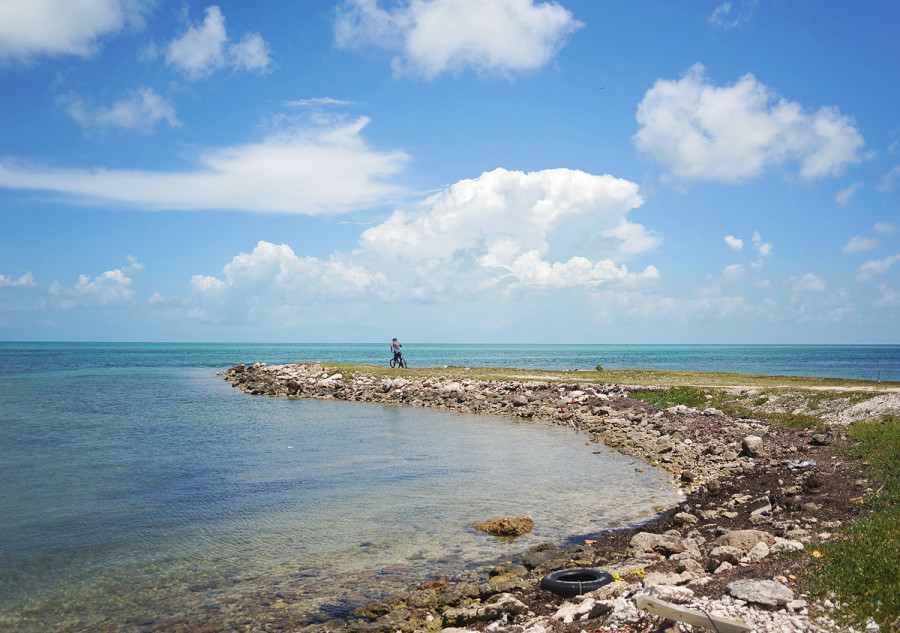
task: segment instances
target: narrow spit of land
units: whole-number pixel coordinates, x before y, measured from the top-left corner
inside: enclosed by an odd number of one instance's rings
[[[666,601],[674,610],[668,615],[678,621],[678,608],[736,620],[757,631],[837,631],[865,625],[898,628],[890,607],[881,612],[882,600],[855,605],[841,602],[841,594],[824,591],[816,567],[830,543],[850,538],[842,532],[873,512],[884,485],[866,478],[860,461],[843,452],[851,440],[850,426],[869,419],[894,428],[900,407],[900,383],[721,373],[654,371],[543,371],[455,367],[396,370],[371,366],[309,363],[277,366],[239,365],[223,372],[230,384],[254,395],[325,398],[436,407],[509,416],[568,426],[589,433],[592,439],[669,472],[686,494],[685,501],[640,528],[603,534],[575,546],[547,544],[484,567],[480,577],[439,578],[378,603],[361,607],[351,621],[313,622],[295,618],[284,621],[296,631],[348,630],[364,632],[424,631],[488,631],[512,633],[546,633],[552,631],[662,631],[675,624],[639,608],[649,596]],[[590,593],[566,599],[538,587],[542,577],[552,571],[575,567],[599,568],[613,574],[615,581]]]

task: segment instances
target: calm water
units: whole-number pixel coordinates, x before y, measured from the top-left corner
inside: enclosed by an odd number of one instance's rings
[[[586,442],[587,438],[568,429],[506,419],[396,406],[254,397],[231,388],[215,371],[243,361],[349,360],[353,352],[383,361],[387,345],[358,347],[3,343],[0,352],[0,631],[176,631],[214,621],[223,630],[242,630],[244,621],[262,621],[270,615],[322,618],[432,574],[459,570],[546,541],[561,541],[648,519],[653,507],[678,501],[667,477],[625,457]],[[536,524],[534,532],[510,544],[484,535],[469,527],[479,520],[512,514],[531,516]],[[448,364],[473,353],[434,346],[431,363]],[[519,364],[482,356],[485,363],[533,366],[537,352],[528,351]],[[558,349],[539,352],[546,358],[563,354]]]

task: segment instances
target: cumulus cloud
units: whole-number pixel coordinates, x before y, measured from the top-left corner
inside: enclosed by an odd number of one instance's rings
[[[886,273],[895,263],[900,262],[900,254],[866,262],[859,267],[857,271],[857,279],[863,281],[868,280],[878,275]]]
[[[695,64],[680,80],[658,80],[640,102],[636,117],[640,128],[632,139],[637,148],[655,159],[674,179],[688,181],[711,181],[738,183],[760,176],[768,170],[797,162],[802,179],[810,180],[840,173],[847,165],[861,162],[864,141],[852,120],[833,107],[824,107],[809,113],[798,103],[778,98],[751,74],[747,74],[730,86],[718,87],[708,81],[703,65]]]
[[[882,221],[875,223],[874,228],[875,232],[886,235],[893,234],[896,230],[896,225],[889,222]]]
[[[469,69],[482,73],[507,75],[541,68],[556,54],[570,34],[582,26],[569,11],[555,2],[537,2],[530,0],[410,0],[391,10],[381,9],[377,0],[346,0],[338,10],[335,25],[335,40],[341,47],[374,45],[401,51],[391,62],[396,74],[419,76],[431,79],[445,72],[457,73]]]
[[[835,199],[838,204],[845,207],[851,200],[858,189],[862,187],[863,183],[861,182],[857,182],[844,189],[840,190],[836,195]]]
[[[576,288],[591,290],[611,282],[630,286],[651,283],[660,278],[659,270],[650,264],[635,273],[613,258],[625,258],[656,243],[647,230],[627,220],[628,211],[643,204],[636,184],[625,180],[564,169],[527,173],[498,169],[449,186],[406,210],[393,212],[385,221],[362,232],[356,250],[334,253],[326,259],[297,255],[289,245],[260,241],[250,252],[237,254],[216,275],[198,274],[190,279],[196,315],[225,314],[247,313],[264,305],[277,306],[294,316],[308,309],[312,297],[322,305],[333,301],[348,305],[361,300],[392,301],[399,297],[406,301],[432,303],[483,299],[485,292],[496,298],[516,292],[537,292]],[[609,257],[590,258],[581,253],[572,253],[571,235],[558,230],[573,220],[582,232],[602,233],[617,247],[608,252]]]
[[[0,274],[0,288],[5,287],[32,287],[36,285],[31,272],[27,272],[17,279]]]
[[[152,89],[140,88],[124,97],[109,107],[95,106],[78,96],[70,95],[61,99],[66,111],[72,119],[87,131],[104,131],[114,128],[130,129],[146,133],[152,131],[160,122],[165,122],[172,126],[179,126],[180,123],[176,117],[174,107]]]
[[[358,299],[365,291],[376,290],[385,282],[384,275],[367,271],[362,267],[335,257],[324,261],[314,257],[300,257],[286,244],[275,244],[261,239],[250,253],[239,253],[223,268],[222,277],[195,275],[191,280],[191,286],[197,293],[218,294],[225,290],[237,289],[238,294],[257,296],[264,294],[269,296],[276,295],[279,303],[287,299],[308,301],[311,296],[323,294],[331,298],[340,297]]]
[[[738,252],[742,251],[744,243],[742,239],[735,237],[731,235],[727,235],[724,240],[731,250]]]
[[[207,8],[203,22],[189,25],[185,33],[170,42],[164,52],[166,63],[178,67],[190,77],[195,79],[207,76],[219,69],[227,68],[260,72],[268,72],[272,63],[269,46],[259,34],[248,32],[244,34],[239,42],[230,44],[225,25],[225,19],[219,7],[213,4]]]
[[[133,257],[129,257],[127,266],[107,271],[93,278],[87,274],[80,274],[77,283],[73,286],[65,286],[56,280],[49,286],[49,293],[57,299],[60,307],[68,309],[73,308],[108,307],[132,303],[136,292],[130,288],[133,279],[126,274],[138,272],[145,267]]]
[[[321,119],[310,125],[290,124],[255,143],[206,150],[198,156],[194,170],[168,172],[114,169],[60,169],[25,166],[11,160],[0,161],[0,188],[57,192],[73,198],[150,210],[197,210],[216,209],[316,215],[339,213],[375,205],[400,192],[400,187],[385,181],[400,171],[408,157],[401,152],[378,152],[368,148],[360,134],[370,119],[363,117],[355,120]]]
[[[874,250],[880,245],[880,240],[873,238],[866,238],[858,236],[853,236],[842,248],[842,252],[846,255],[851,255],[863,252]]]
[[[728,265],[724,270],[722,274],[725,279],[733,280],[742,277],[744,274],[744,269],[740,264]]]
[[[397,211],[382,224],[364,231],[360,238],[361,249],[385,259],[440,260],[446,265],[469,266],[473,263],[496,278],[523,285],[571,285],[570,279],[580,278],[582,284],[592,284],[626,276],[627,268],[615,266],[611,260],[592,262],[583,257],[552,263],[545,260],[553,230],[570,218],[578,216],[580,232],[592,231],[613,248],[609,254],[620,257],[648,250],[659,242],[643,226],[627,221],[627,212],[643,203],[635,183],[607,175],[598,176],[575,170],[555,169],[529,173],[496,169],[477,178],[460,181],[424,201],[417,213]]]
[[[789,280],[793,289],[796,291],[805,292],[820,292],[825,290],[826,286],[825,281],[821,278],[811,273],[807,273],[801,276],[792,276]]]
[[[97,52],[100,37],[116,33],[129,24],[140,25],[147,8],[154,3],[149,0],[4,0],[0,4],[0,64],[16,61],[27,63],[40,56],[73,55],[87,57]]]
[[[752,237],[753,245],[761,257],[766,257],[770,256],[773,250],[773,245],[768,242],[764,242],[759,231],[755,231]]]

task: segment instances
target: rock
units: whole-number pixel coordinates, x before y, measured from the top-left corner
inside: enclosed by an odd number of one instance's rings
[[[680,474],[680,480],[685,483],[691,483],[695,480],[695,476],[693,472],[685,470]]]
[[[624,581],[614,581],[595,590],[587,594],[584,594],[584,597],[589,597],[601,601],[610,600],[618,597],[630,589],[630,585]]]
[[[726,561],[720,564],[714,571],[713,574],[718,574],[726,572],[735,566],[730,563]]]
[[[510,594],[503,593],[493,598],[487,604],[474,604],[450,609],[443,614],[443,625],[448,626],[466,626],[478,622],[499,619],[505,613],[516,615],[528,612],[528,607],[523,603]]]
[[[612,611],[606,622],[606,627],[613,629],[638,622],[641,618],[641,616],[634,604],[625,598],[619,597],[613,601],[610,605]],[[597,604],[609,604],[604,601]]]
[[[812,445],[821,446],[825,446],[831,444],[831,438],[826,434],[816,434],[811,437],[810,444]]]
[[[751,515],[758,515],[771,513],[772,509],[771,501],[768,496],[764,496],[750,502],[748,505]]]
[[[771,607],[775,607],[785,605],[794,599],[792,590],[779,582],[772,580],[754,580],[744,579],[731,582],[727,586],[729,595],[744,601]]]
[[[800,541],[785,539],[776,537],[775,542],[770,548],[770,553],[791,552],[804,551],[804,545]]]
[[[414,631],[417,627],[410,619],[411,615],[410,611],[404,609],[400,609],[389,613],[380,617],[373,622],[359,623],[355,623],[350,630],[356,633],[394,633],[398,631],[405,633]]]
[[[716,546],[721,545],[728,545],[736,547],[745,553],[750,551],[754,545],[762,541],[768,546],[774,545],[775,537],[771,534],[765,531],[748,529],[749,530],[737,530],[729,532],[715,539],[714,543]]]
[[[762,454],[763,446],[763,440],[761,437],[754,435],[748,435],[742,439],[742,447],[744,454],[753,457],[757,457]]]
[[[698,518],[694,515],[689,513],[681,512],[676,514],[673,518],[674,523],[681,526],[697,524]]]
[[[716,546],[709,554],[710,562],[710,568],[714,570],[723,562],[728,562],[732,564],[738,564],[745,553],[737,547],[729,545]]]
[[[759,542],[753,546],[747,554],[747,557],[752,561],[761,560],[769,555],[771,549],[763,542]]]
[[[607,601],[599,601],[592,598],[588,598],[577,604],[566,602],[562,605],[552,617],[556,620],[562,621],[565,624],[570,624],[576,620],[585,620],[595,618],[606,613],[609,613],[612,609]]]
[[[686,551],[688,547],[682,538],[673,535],[665,534],[655,534],[644,532],[640,532],[632,537],[628,550],[628,555],[637,555],[652,552],[656,552],[668,556]]]
[[[534,528],[534,521],[525,517],[505,517],[478,523],[474,527],[478,530],[494,536],[500,536],[511,537],[520,536],[529,532]]]
[[[656,586],[652,587],[652,591],[645,589],[644,592],[655,598],[676,604],[684,604],[690,601],[694,596],[694,591],[686,587],[676,586],[664,586]]]

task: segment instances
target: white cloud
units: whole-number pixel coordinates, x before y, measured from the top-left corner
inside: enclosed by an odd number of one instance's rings
[[[118,32],[128,24],[140,25],[145,9],[154,3],[148,0],[3,0],[0,4],[0,64],[15,61],[28,63],[38,56],[74,55],[87,57],[95,53],[99,46],[98,41],[101,37]]]
[[[246,32],[239,43],[229,45],[224,16],[217,5],[207,7],[203,22],[198,25],[189,25],[185,33],[169,43],[165,50],[166,63],[176,66],[194,79],[207,76],[219,69],[229,67],[234,69],[266,72],[272,63],[268,45],[259,34]]]
[[[36,285],[31,272],[27,272],[17,279],[0,274],[0,288],[5,287],[32,287]]]
[[[708,18],[708,22],[716,27],[728,29],[734,28],[749,21],[756,9],[757,4],[757,0],[743,0],[740,9],[735,9],[731,2],[725,2],[719,5]]]
[[[316,98],[312,98],[285,102],[284,105],[291,107],[309,107],[334,106],[344,106],[351,105],[353,102],[327,97],[318,97]]]
[[[900,254],[866,262],[859,267],[857,271],[857,279],[863,281],[871,279],[872,277],[886,273],[895,263],[900,262]]]
[[[577,216],[582,218],[584,231],[588,226],[607,237],[618,235],[617,253],[645,250],[654,244],[641,225],[626,222],[627,212],[643,204],[635,183],[608,175],[599,176],[568,169],[551,169],[530,173],[497,169],[473,179],[460,181],[425,200],[418,214],[397,211],[384,223],[363,232],[359,242],[364,249],[390,257],[424,258],[431,257],[450,259],[464,252],[476,254],[497,266],[510,266],[516,257],[535,249],[542,255],[548,251],[547,239],[549,232],[566,217]]]
[[[876,249],[880,244],[880,240],[872,238],[866,238],[858,236],[854,236],[842,248],[842,252],[846,255],[851,255]]]
[[[872,302],[877,307],[900,307],[900,291],[889,287],[884,284],[880,284],[877,288],[879,292],[879,296]]]
[[[823,107],[812,113],[805,112],[800,104],[778,98],[751,74],[746,74],[732,86],[716,87],[707,79],[703,65],[696,64],[680,79],[675,81],[659,79],[645,95],[638,107],[636,118],[641,129],[632,138],[637,148],[653,157],[676,179],[691,181],[713,181],[737,183],[762,175],[765,171],[794,162],[799,163],[801,177],[808,180],[840,173],[846,165],[860,162],[864,140],[849,117],[842,115],[835,107]]]
[[[111,128],[131,129],[146,132],[152,131],[158,123],[165,121],[172,126],[179,126],[180,122],[176,119],[174,107],[150,88],[139,88],[109,107],[95,107],[81,98],[73,95],[61,99],[67,113],[85,130],[105,131]]]
[[[896,231],[896,225],[889,222],[882,221],[875,223],[873,229],[878,233],[887,235],[892,234]]]
[[[877,191],[882,193],[886,193],[894,191],[896,187],[896,180],[900,179],[900,165],[894,167],[891,171],[887,173],[883,176],[876,187]]]
[[[371,207],[400,192],[400,187],[384,181],[399,172],[408,157],[400,152],[376,152],[366,146],[360,134],[369,120],[364,117],[352,121],[319,119],[316,125],[305,126],[293,125],[273,133],[257,143],[206,150],[197,159],[198,166],[192,171],[171,172],[112,169],[57,169],[22,166],[10,160],[0,161],[0,187],[12,189],[44,190],[107,204],[126,205],[140,209],[196,210],[215,209],[303,214],[330,214]]]
[[[724,269],[722,274],[725,279],[733,280],[742,277],[744,274],[744,269],[741,265],[737,264],[733,264],[728,266]]]
[[[505,75],[542,68],[563,45],[567,36],[582,26],[570,12],[555,2],[537,2],[530,0],[409,0],[391,11],[380,9],[377,0],[347,0],[338,11],[335,27],[335,39],[340,46],[357,46],[371,44],[402,51],[391,63],[397,74],[433,78],[445,72],[457,73],[470,68],[478,72]]]
[[[724,238],[726,243],[732,251],[738,252],[742,251],[744,243],[742,239],[735,237],[731,235],[728,235]]]
[[[300,257],[286,244],[277,245],[266,241],[259,241],[251,253],[238,253],[223,269],[223,278],[195,275],[191,280],[191,286],[196,292],[217,294],[227,289],[235,296],[243,298],[263,296],[274,298],[277,305],[287,300],[297,302],[308,302],[312,296],[324,295],[330,298],[341,297],[359,300],[365,291],[378,291],[385,280],[383,274],[368,272],[361,266],[333,257],[325,261],[312,257]]]
[[[792,276],[789,280],[793,289],[800,292],[821,292],[825,290],[826,284],[822,278],[811,273],[807,273],[801,276]]]
[[[565,230],[569,221],[578,227],[581,238],[586,233],[605,233],[615,257],[627,257],[656,243],[642,226],[627,222],[628,211],[643,204],[636,184],[625,180],[564,169],[527,173],[499,169],[450,185],[407,211],[397,211],[381,223],[362,232],[357,250],[334,253],[326,259],[299,256],[289,245],[261,241],[248,253],[238,253],[217,275],[195,274],[189,282],[194,293],[190,306],[199,319],[224,314],[230,319],[258,318],[264,306],[284,311],[285,319],[300,323],[310,311],[336,302],[346,307],[362,300],[442,303],[505,297],[518,293],[580,288],[591,291],[604,284],[641,285],[660,279],[658,268],[646,264],[641,272],[632,272],[611,257],[592,259],[571,250],[578,247]]]
[[[132,280],[125,272],[135,273],[141,271],[145,267],[133,257],[129,257],[127,266],[107,271],[93,278],[86,274],[80,274],[77,283],[71,287],[64,286],[56,280],[49,286],[49,293],[58,299],[60,307],[68,309],[77,307],[81,308],[106,307],[132,303],[135,293],[130,287]]]
[[[762,258],[770,256],[773,250],[773,246],[771,243],[762,241],[761,234],[757,231],[755,231],[752,238],[754,247]]]
[[[863,182],[857,182],[844,189],[840,190],[836,195],[835,199],[838,204],[845,207],[851,200],[857,190],[863,186]]]

